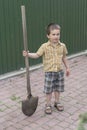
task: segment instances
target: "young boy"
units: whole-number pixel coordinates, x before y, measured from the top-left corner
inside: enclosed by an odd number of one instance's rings
[[[36,53],[31,53],[24,51],[23,52],[23,56],[27,56],[31,58],[36,58],[34,59],[41,57],[39,56],[43,56],[43,62],[45,74],[44,89],[45,94],[46,92],[46,102],[45,113],[47,114],[51,114],[52,112],[51,101],[53,91],[54,93],[55,100],[54,104],[54,107],[59,111],[63,111],[64,109],[63,105],[59,102],[60,92],[63,92],[64,90],[64,73],[62,63],[63,62],[65,66],[66,70],[66,76],[69,76],[70,72],[69,67],[67,61],[66,55],[67,53],[67,49],[65,45],[65,44],[60,42],[60,27],[59,25],[54,23],[50,23],[47,27],[46,31],[47,33],[48,42],[45,43],[41,45],[41,46]]]

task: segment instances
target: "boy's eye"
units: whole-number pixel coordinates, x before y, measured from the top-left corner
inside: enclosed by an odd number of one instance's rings
[[[53,36],[57,35],[58,36],[61,34],[59,33],[57,34],[52,34]]]

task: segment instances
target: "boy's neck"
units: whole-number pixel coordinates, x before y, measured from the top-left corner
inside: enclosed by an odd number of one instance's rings
[[[49,41],[52,45],[56,45],[60,43],[60,41],[56,42],[53,42]]]

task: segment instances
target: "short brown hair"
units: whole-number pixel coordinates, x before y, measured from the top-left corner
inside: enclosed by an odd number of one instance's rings
[[[46,32],[48,36],[49,35],[51,30],[57,29],[60,30],[61,28],[58,24],[54,23],[50,23],[46,28]]]

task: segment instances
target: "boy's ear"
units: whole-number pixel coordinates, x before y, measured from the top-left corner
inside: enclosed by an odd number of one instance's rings
[[[49,38],[49,35],[47,33],[47,38]]]

